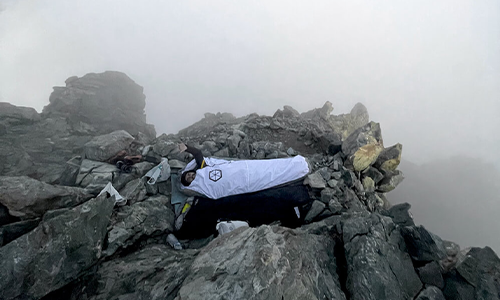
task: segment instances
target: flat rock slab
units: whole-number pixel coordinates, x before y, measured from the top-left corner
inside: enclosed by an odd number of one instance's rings
[[[75,206],[93,197],[93,196],[83,189],[75,187],[71,187],[52,185],[36,180],[26,176],[12,177],[4,176],[0,176],[0,202],[8,208],[10,215],[25,218],[34,218],[41,217],[46,211],[61,208]]]
[[[130,145],[134,138],[134,137],[124,130],[118,130],[104,135],[98,136],[94,138],[84,145],[84,149],[85,157],[90,160],[100,161],[104,161],[116,155],[119,151],[127,149]]]
[[[81,275],[101,257],[101,251],[109,220],[114,204],[114,198],[107,198],[103,196],[91,200],[75,208],[66,210],[59,214],[40,223],[37,228],[6,245],[0,249],[0,291],[2,291],[2,299],[38,299],[53,291],[62,287]]]
[[[179,292],[178,299],[293,299],[346,299],[340,287],[336,272],[336,263],[329,245],[320,236],[308,235],[302,231],[275,226],[271,227],[266,225],[256,228],[240,228],[228,234],[218,237],[203,249],[191,266],[189,273]]]

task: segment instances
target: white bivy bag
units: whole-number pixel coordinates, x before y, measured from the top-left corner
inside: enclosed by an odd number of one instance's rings
[[[306,176],[309,172],[309,168],[307,163],[301,155],[290,158],[273,159],[263,160],[239,160],[232,161],[214,158],[205,158],[206,167],[196,170],[196,176],[189,186],[185,186],[181,185],[181,190],[193,191],[212,199],[218,199],[223,197],[260,191],[273,187],[288,183]],[[196,163],[193,159],[185,168],[182,173],[195,169]]]

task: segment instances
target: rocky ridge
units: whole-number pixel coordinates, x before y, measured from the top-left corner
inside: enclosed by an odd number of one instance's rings
[[[55,88],[48,105],[40,115],[32,109],[1,103],[0,122],[1,155],[0,172],[0,299],[353,299],[500,299],[500,259],[490,248],[461,249],[453,242],[445,241],[412,221],[409,204],[391,205],[385,196],[405,178],[397,168],[401,159],[402,145],[384,146],[380,124],[370,121],[366,108],[359,102],[349,114],[332,115],[333,107],[328,101],[323,107],[302,114],[287,105],[272,116],[249,115],[238,119],[229,113],[206,114],[203,119],[176,134],[163,134],[155,138],[154,128],[146,123],[144,112],[145,98],[140,87],[123,73],[106,72],[69,78],[64,88]],[[305,180],[311,191],[312,202],[305,208],[304,225],[294,229],[275,223],[254,228],[240,228],[228,234],[201,240],[181,241],[185,250],[175,251],[166,244],[164,237],[175,230],[170,180],[152,185],[145,184],[141,177],[166,156],[174,173],[192,158],[178,151],[177,144],[182,141],[197,147],[207,156],[246,159],[267,159],[303,155],[308,159],[312,170]],[[143,161],[134,165],[133,172],[122,172],[108,160],[124,148],[130,153],[143,153]],[[116,206],[113,197],[96,196],[109,181],[127,200],[127,206]],[[103,115],[103,109],[114,112],[112,118]]]

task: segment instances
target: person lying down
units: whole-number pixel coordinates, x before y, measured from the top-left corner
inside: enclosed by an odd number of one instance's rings
[[[199,149],[180,143],[179,148],[180,152],[187,152],[192,154],[194,158],[181,172],[181,183],[180,187],[181,191],[187,194],[197,194],[214,200],[229,196],[252,193],[284,185],[305,177],[309,172],[309,167],[304,157],[299,155],[294,157],[288,158],[257,160],[237,160],[233,161],[216,158],[209,158],[203,157],[202,153]]]

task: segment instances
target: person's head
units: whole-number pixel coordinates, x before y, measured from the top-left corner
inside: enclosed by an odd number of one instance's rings
[[[181,176],[181,183],[185,186],[189,186],[191,182],[195,179],[196,175],[196,172],[194,171],[186,171],[188,172],[184,172]]]

